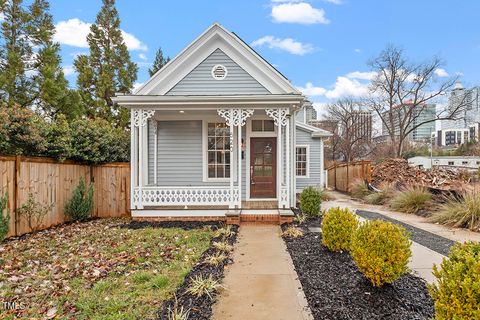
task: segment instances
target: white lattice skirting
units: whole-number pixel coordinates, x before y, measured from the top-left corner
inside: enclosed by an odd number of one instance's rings
[[[169,205],[228,205],[232,202],[236,204],[239,200],[239,192],[238,188],[233,188],[233,200],[230,194],[231,192],[230,187],[143,187],[134,189],[134,204],[146,206]]]

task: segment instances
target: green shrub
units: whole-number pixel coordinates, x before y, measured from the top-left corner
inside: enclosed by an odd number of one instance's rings
[[[351,245],[351,255],[355,263],[359,269],[372,284],[377,287],[381,286],[386,283],[391,283],[409,271],[407,266],[411,253],[409,236],[403,227],[387,222],[378,220],[364,222],[353,234]]]
[[[432,195],[429,191],[424,188],[420,187],[410,187],[404,191],[400,192],[391,200],[390,205],[392,209],[403,212],[407,213],[416,214],[420,211],[426,209],[430,204],[432,199]]]
[[[361,180],[355,180],[350,186],[350,192],[353,197],[358,199],[362,199],[372,193],[369,189],[368,185],[365,181]]]
[[[480,193],[472,193],[466,193],[461,200],[451,199],[441,206],[439,212],[434,212],[431,218],[432,221],[455,227],[467,228],[474,231],[480,231]]]
[[[10,216],[8,208],[8,196],[7,192],[4,196],[0,197],[0,242],[4,240],[5,239],[7,235],[9,230],[9,226]]]
[[[18,216],[26,220],[30,230],[32,232],[40,230],[42,226],[43,221],[46,215],[51,211],[54,206],[54,203],[50,204],[43,204],[35,200],[35,196],[31,193],[29,193],[28,199],[21,207],[17,209]]]
[[[342,209],[338,207],[329,209],[323,217],[322,222],[322,242],[330,251],[349,251],[350,249],[351,239],[353,234],[358,227],[358,221],[356,216],[347,208]]]
[[[433,273],[438,282],[428,287],[434,301],[435,309],[435,319],[439,320],[450,319],[480,319],[480,243],[468,242],[463,244],[457,243],[451,249],[448,259],[444,259],[439,268],[434,264]]]
[[[300,207],[303,213],[310,217],[314,217],[319,215],[320,211],[321,199],[321,195],[320,191],[311,186],[304,189],[301,194],[300,199]]]
[[[93,186],[92,184],[87,188],[85,181],[82,176],[78,185],[74,191],[71,199],[66,203],[64,211],[67,217],[74,221],[84,221],[88,219],[91,215],[93,207]]]

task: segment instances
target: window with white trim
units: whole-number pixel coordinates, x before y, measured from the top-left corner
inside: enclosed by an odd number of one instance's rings
[[[209,179],[222,178],[230,178],[230,136],[229,127],[224,123],[208,123],[207,140],[207,161],[208,165],[207,174]]]
[[[308,175],[308,147],[306,146],[297,146],[296,149],[296,163],[295,161],[296,169],[296,176],[299,177],[307,177]]]
[[[252,120],[252,132],[274,132],[275,130],[274,121],[272,120]]]

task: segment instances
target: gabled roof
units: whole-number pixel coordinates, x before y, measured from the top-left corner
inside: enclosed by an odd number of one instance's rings
[[[229,31],[219,24],[215,23],[210,27],[161,69],[156,73],[133,94],[136,95],[164,95],[194,69],[198,65],[217,49],[220,49],[270,92],[273,94],[288,94],[301,95],[301,93],[279,72],[256,52],[236,35]]]
[[[296,123],[296,127],[300,128],[306,131],[311,132],[312,137],[329,137],[333,135],[333,134],[325,130],[297,121]]]

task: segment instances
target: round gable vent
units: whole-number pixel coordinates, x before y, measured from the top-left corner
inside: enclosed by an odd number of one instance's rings
[[[226,78],[228,72],[226,67],[222,65],[215,65],[212,69],[211,73],[213,78],[217,80],[222,80]]]

